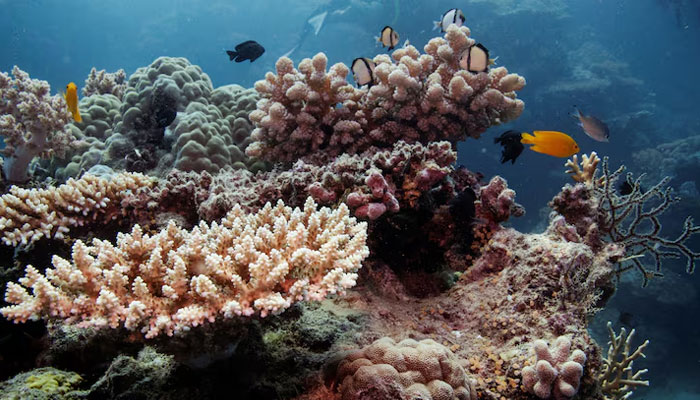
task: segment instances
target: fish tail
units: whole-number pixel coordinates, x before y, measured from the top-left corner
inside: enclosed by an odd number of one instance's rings
[[[436,30],[441,27],[441,21],[434,21],[434,25],[432,29],[432,30]]]
[[[226,52],[228,55],[231,61],[235,59],[238,53],[234,51],[227,50]]]
[[[521,143],[524,144],[535,144],[535,136],[532,135],[526,132],[523,132],[521,136]]]

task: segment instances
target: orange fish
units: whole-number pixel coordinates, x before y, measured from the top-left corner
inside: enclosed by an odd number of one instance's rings
[[[78,100],[77,87],[74,82],[70,82],[66,87],[66,91],[64,95],[65,100],[67,104],[68,109],[71,113],[75,122],[83,122],[78,108]]]
[[[522,133],[521,143],[534,145],[530,149],[537,152],[563,158],[569,157],[579,152],[580,149],[575,140],[565,133],[554,131],[533,131],[533,135],[526,133]]]

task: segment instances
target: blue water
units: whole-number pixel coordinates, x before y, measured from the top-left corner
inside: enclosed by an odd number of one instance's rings
[[[564,175],[563,160],[526,151],[514,165],[498,163],[499,151],[492,138],[505,129],[566,131],[576,137],[583,153],[594,151],[611,158],[611,165],[627,164],[634,173],[633,152],[700,133],[700,3],[689,0],[614,0],[410,1],[274,1],[161,0],[87,1],[0,0],[0,70],[8,71],[16,64],[35,78],[47,80],[55,91],[71,80],[81,84],[92,67],[114,71],[122,67],[129,74],[160,56],[181,56],[198,65],[211,77],[214,87],[234,83],[249,87],[273,69],[276,59],[298,45],[292,57],[296,62],[323,50],[331,63],[343,62],[349,65],[354,58],[380,53],[373,40],[383,26],[389,24],[419,49],[433,35],[432,24],[444,10],[458,6],[465,11],[472,36],[489,47],[492,56],[498,56],[498,63],[527,78],[527,86],[517,95],[527,103],[522,117],[505,126],[492,128],[479,140],[470,139],[459,144],[459,162],[487,176],[504,175],[529,214],[511,223],[522,231],[540,230],[546,214],[540,211],[569,179]],[[700,399],[700,323],[699,278],[682,274],[682,265],[669,264],[669,281],[680,280],[687,301],[668,302],[675,286],[667,284],[661,289],[637,289],[639,281],[624,282],[602,316],[615,321],[617,309],[635,314],[638,338],[652,338],[647,360],[638,361],[638,367],[650,368],[651,389],[638,391],[633,399]],[[600,143],[584,136],[570,115],[575,105],[609,123],[611,130],[610,143]],[[230,63],[224,51],[252,38],[267,48],[265,54],[255,62]],[[305,33],[308,18],[323,10],[330,12],[319,34]],[[625,126],[624,117],[643,111],[650,117]],[[591,325],[597,337],[605,341],[604,325],[597,320]],[[671,219],[664,228],[678,233],[681,220]],[[526,9],[509,12],[502,4],[516,5]],[[699,209],[694,210],[696,221],[700,221]]]

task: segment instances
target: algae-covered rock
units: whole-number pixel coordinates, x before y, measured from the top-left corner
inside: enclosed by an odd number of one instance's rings
[[[76,389],[82,380],[80,375],[74,372],[64,371],[49,367],[45,367],[32,370],[18,375],[4,382],[0,383],[0,392],[2,400],[43,400],[64,399],[66,400],[84,398],[86,392]]]

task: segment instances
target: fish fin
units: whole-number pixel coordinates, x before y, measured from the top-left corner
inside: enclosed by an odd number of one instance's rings
[[[238,54],[237,52],[229,50],[226,51],[230,59],[230,61],[234,60]]]
[[[390,51],[394,49],[394,46],[390,46],[388,49],[388,51]]]
[[[526,144],[534,144],[535,142],[535,136],[532,135],[526,132],[523,132],[522,134],[521,143]]]
[[[432,30],[436,30],[441,27],[441,21],[433,21],[434,25],[432,29]]]
[[[76,111],[73,114],[74,121],[79,123],[82,122],[82,118],[78,109],[76,107]]]
[[[294,46],[293,48],[283,55],[281,56],[284,57],[289,57],[298,47],[298,45]]]

